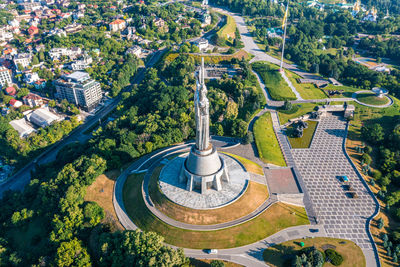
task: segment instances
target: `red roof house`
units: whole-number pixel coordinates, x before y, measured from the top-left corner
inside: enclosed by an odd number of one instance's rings
[[[22,106],[22,102],[13,98],[13,99],[10,100],[9,104],[14,107],[17,108],[21,106]]]
[[[37,34],[39,33],[39,29],[38,28],[34,26],[30,26],[28,29],[29,36],[30,35],[32,36]]]
[[[16,94],[17,93],[15,88],[11,86],[9,88],[8,86],[5,90],[5,91],[8,95],[15,96]]]

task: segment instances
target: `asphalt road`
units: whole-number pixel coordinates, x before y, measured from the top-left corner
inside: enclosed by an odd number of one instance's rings
[[[0,186],[0,198],[6,190],[21,190],[29,183],[31,176],[31,171],[33,171],[36,163],[40,165],[54,161],[59,150],[66,145],[77,141],[84,142],[91,137],[83,133],[99,122],[99,120],[104,119],[118,104],[122,99],[121,94],[115,98],[106,106],[101,109],[93,116],[87,119],[85,123],[75,129],[72,133],[50,147],[20,170],[10,178],[10,179]],[[143,80],[146,69],[152,67],[156,63],[166,50],[164,49],[156,52],[146,65],[146,67],[139,70],[134,79],[132,84],[138,84]],[[129,89],[124,90],[128,91]]]

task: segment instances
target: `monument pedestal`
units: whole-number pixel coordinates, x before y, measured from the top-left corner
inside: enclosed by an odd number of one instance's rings
[[[186,188],[188,191],[199,190],[201,194],[206,193],[208,189],[213,189],[218,191],[222,190],[221,179],[224,181],[229,182],[229,176],[228,171],[223,158],[219,156],[217,151],[211,145],[209,149],[202,151],[197,150],[195,146],[193,146],[188,156],[183,163],[181,169],[179,180],[182,183],[186,182],[187,185]]]

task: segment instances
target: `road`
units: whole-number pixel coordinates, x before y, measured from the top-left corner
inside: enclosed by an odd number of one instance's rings
[[[44,164],[55,160],[58,151],[64,146],[76,141],[83,142],[89,139],[91,135],[85,135],[84,133],[99,122],[99,120],[104,119],[118,104],[122,100],[121,94],[115,98],[106,106],[101,109],[93,116],[87,119],[84,124],[77,127],[72,133],[50,147],[11,177],[10,179],[0,186],[0,198],[6,190],[21,190],[29,183],[31,175],[31,171],[33,171],[35,166],[35,162],[38,164]],[[135,76],[132,84],[138,84],[143,80],[146,69],[152,67],[156,63],[166,50],[161,50],[156,52],[152,58],[150,59],[145,68],[141,68]],[[124,91],[127,91],[131,88],[128,88]]]

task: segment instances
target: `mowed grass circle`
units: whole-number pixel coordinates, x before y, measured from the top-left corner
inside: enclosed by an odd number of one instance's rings
[[[372,93],[361,93],[356,95],[357,100],[365,104],[374,105],[378,106],[387,104],[389,101],[389,99],[385,96],[381,98]]]

